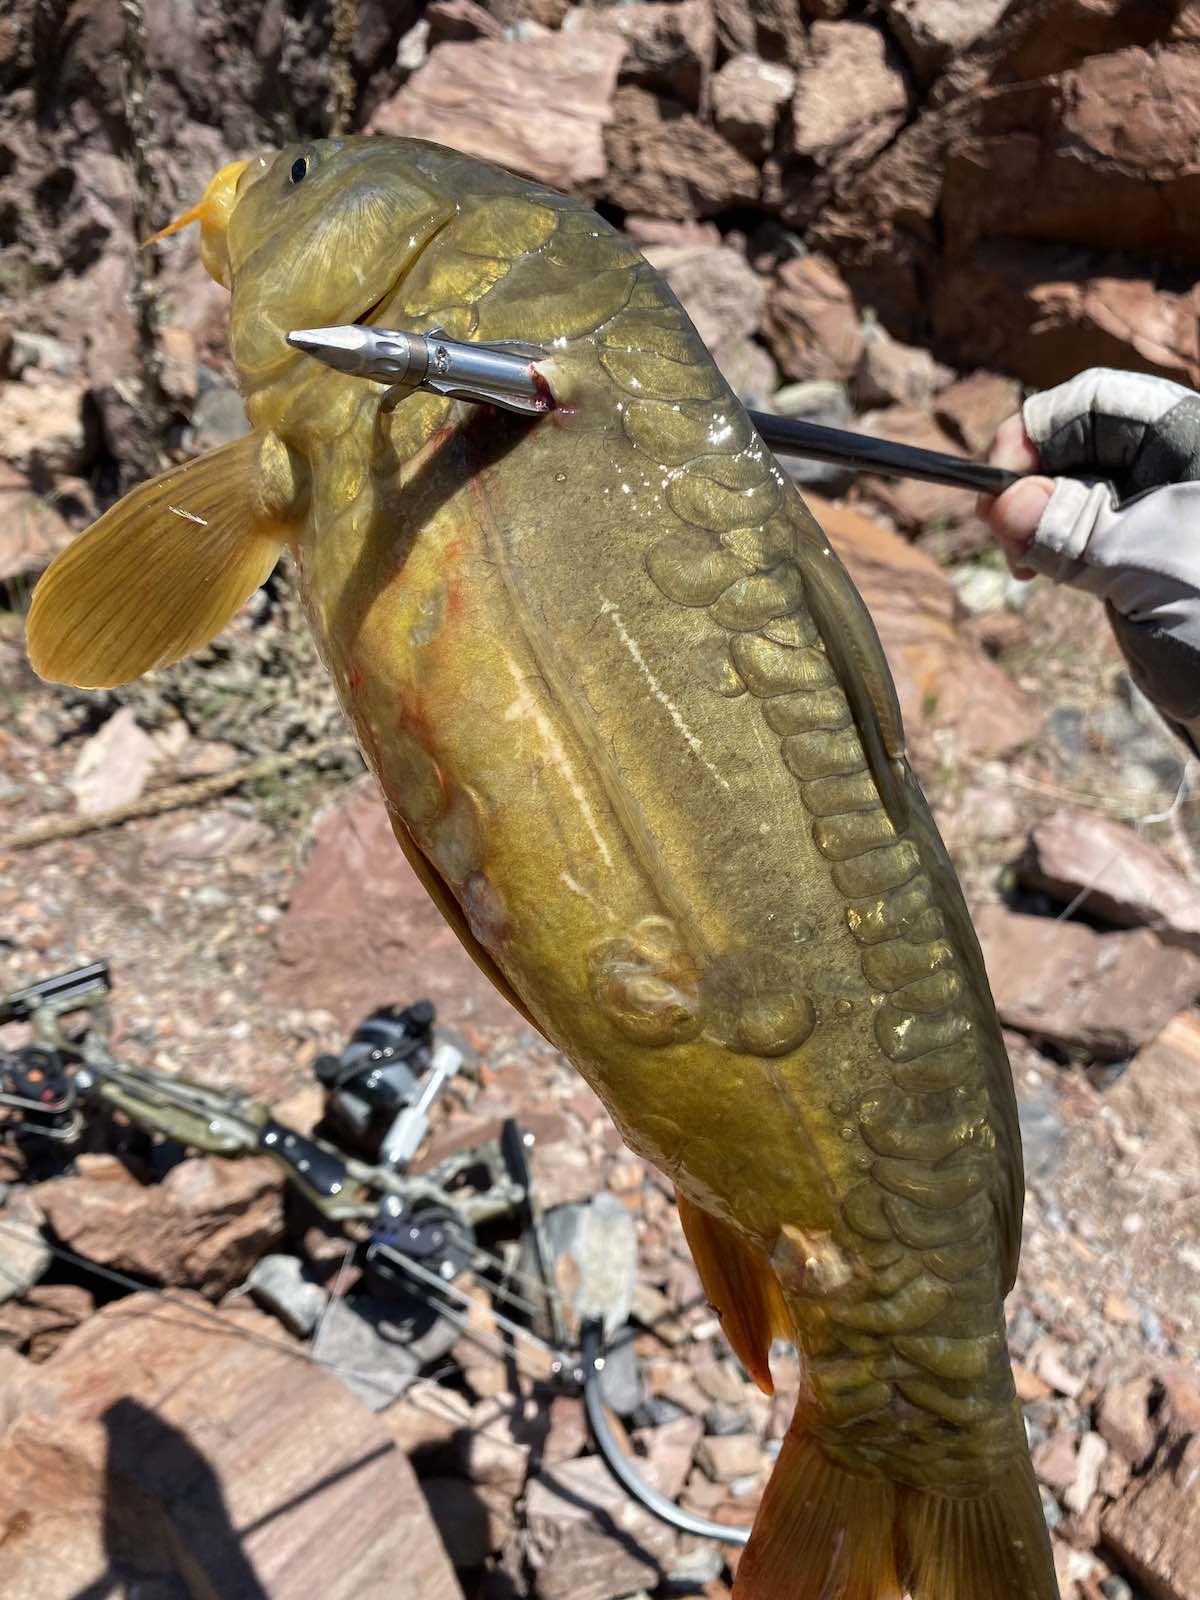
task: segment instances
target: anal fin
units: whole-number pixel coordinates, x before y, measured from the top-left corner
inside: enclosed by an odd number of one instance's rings
[[[707,1297],[719,1314],[724,1334],[741,1362],[764,1394],[774,1393],[769,1364],[770,1345],[774,1336],[793,1337],[792,1325],[775,1275],[765,1257],[757,1256],[730,1226],[714,1218],[676,1191],[681,1223]]]

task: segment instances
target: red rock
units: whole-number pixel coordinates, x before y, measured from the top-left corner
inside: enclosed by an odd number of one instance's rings
[[[582,1401],[574,1396],[557,1395],[550,1399],[547,1430],[540,1448],[541,1465],[548,1468],[573,1459],[580,1455],[588,1442],[588,1429]]]
[[[1033,1463],[1038,1480],[1061,1496],[1072,1482],[1075,1475],[1079,1436],[1069,1429],[1061,1428],[1037,1445],[1033,1452]]]
[[[1200,1019],[1192,1009],[1173,1017],[1137,1054],[1122,1077],[1106,1094],[1106,1103],[1125,1135],[1134,1137],[1142,1151],[1143,1164],[1153,1176],[1153,1190],[1160,1204],[1182,1201],[1200,1187]],[[1150,934],[1101,936],[1150,939]],[[1188,1293],[1193,1291],[1194,1279],[1188,1279]],[[1147,978],[1152,981],[1153,969],[1148,969]],[[1194,1425],[1200,1430],[1200,1415]]]
[[[276,932],[277,966],[266,978],[265,993],[277,1004],[295,1005],[298,994],[334,1013],[341,1028],[351,1027],[367,1012],[382,1003],[428,997],[435,1003],[440,1021],[453,1026],[482,1023],[492,1026],[526,1027],[462,948],[408,864],[393,835],[385,806],[372,780],[362,780],[319,818],[315,846]]]
[[[724,366],[736,346],[758,330],[766,300],[767,285],[739,252],[728,247],[708,248],[701,245],[651,245],[644,250],[648,260],[663,274],[720,367]]]
[[[571,10],[571,0],[521,0],[522,11],[530,20],[544,27],[552,29],[560,27]]]
[[[620,88],[613,99],[613,118],[604,135],[610,173],[605,185],[605,197],[625,210],[682,220],[715,215],[731,207],[758,199],[758,169],[718,133],[672,100],[660,99],[645,90],[632,85]]]
[[[1165,1425],[1168,1443],[1176,1443],[1187,1435],[1200,1432],[1200,1375],[1195,1368],[1178,1363],[1168,1363],[1156,1369],[1156,1377],[1163,1390],[1162,1420]]]
[[[368,125],[368,132],[430,138],[560,187],[569,188],[604,178],[606,167],[602,129],[611,117],[617,72],[625,50],[624,41],[610,34],[582,31],[521,40],[486,40],[440,44],[397,94],[377,108]]]
[[[513,1525],[512,1502],[488,1487],[459,1478],[421,1478],[420,1487],[447,1554],[456,1568],[471,1569],[482,1567],[491,1553],[501,1548]]]
[[[927,350],[904,344],[894,339],[878,324],[866,329],[864,347],[853,376],[855,397],[860,409],[891,405],[920,407],[926,405],[937,391],[946,387],[954,376],[953,370],[934,360]]]
[[[817,22],[812,25],[809,48],[799,64],[791,114],[779,136],[777,149],[763,167],[763,205],[791,227],[805,227],[820,215],[824,207],[887,148],[903,124],[908,108],[907,79],[897,55],[884,33],[863,22]]]
[[[141,1185],[103,1175],[61,1177],[37,1185],[36,1195],[56,1235],[72,1249],[102,1264],[158,1281],[200,1288],[215,1298],[239,1284],[258,1257],[282,1241],[283,1225],[280,1169],[266,1157],[234,1161],[216,1157],[195,1157],[179,1163],[159,1185]]]
[[[712,1403],[734,1407],[744,1402],[751,1388],[750,1380],[744,1378],[731,1360],[711,1361],[704,1357],[704,1363],[694,1372],[695,1382]],[[698,1355],[694,1355],[694,1361],[702,1358]]]
[[[700,1418],[688,1416],[651,1428],[643,1428],[635,1431],[633,1438],[644,1458],[643,1475],[663,1494],[672,1500],[677,1499],[690,1473],[696,1450],[703,1437],[704,1426]]]
[[[443,41],[467,41],[478,39],[501,40],[505,38],[504,24],[476,0],[430,0],[424,9],[423,15],[429,26],[428,40],[430,49]]]
[[[797,72],[790,136],[790,151],[795,156],[827,161],[836,154],[839,160],[862,164],[886,144],[902,120],[909,102],[904,74],[890,54],[885,34],[864,23],[817,21],[811,26],[808,54]]]
[[[985,455],[990,447],[1000,423],[1020,409],[1021,387],[1011,379],[994,373],[976,371],[943,389],[935,398],[932,410],[937,421],[945,428],[973,455]]]
[[[391,1404],[376,1414],[400,1450],[410,1456],[425,1452],[448,1451],[470,1426],[472,1407],[463,1395],[434,1381],[421,1379],[413,1383]]]
[[[807,46],[804,13],[813,16],[832,16],[845,9],[845,0],[784,0],[714,0],[719,40],[726,54],[751,53],[769,61],[786,60],[797,62],[804,58]]]
[[[1200,182],[1193,113],[1200,91],[1200,55],[1189,45],[1126,49],[1084,59],[1078,66],[1046,80],[985,87],[965,98],[947,150],[941,208],[947,250],[955,255],[980,238],[1058,240],[1101,250],[1130,250],[1149,260],[1162,257],[1200,260],[1200,231],[1194,221]]]
[[[421,1600],[461,1600],[461,1594],[410,1467],[383,1427],[336,1378],[294,1355],[272,1320],[251,1311],[215,1311],[197,1297],[168,1300],[147,1293],[116,1301],[78,1330],[21,1394],[21,1410],[0,1445],[0,1526],[6,1527],[4,1600],[44,1600],[112,1586],[196,1593],[192,1575],[213,1595],[271,1594],[273,1600],[309,1600],[316,1571],[325,1600],[351,1600],[394,1584],[398,1572]]]
[[[1177,1011],[1200,992],[1200,958],[1186,950],[1165,948],[1148,930],[1100,934],[1083,924],[1011,913],[998,905],[983,906],[975,920],[1001,1021],[1017,1030],[1100,1060],[1121,1060],[1157,1034]]]
[[[94,1308],[94,1297],[80,1285],[52,1284],[33,1287],[19,1300],[8,1301],[0,1307],[0,1346],[26,1353],[31,1362],[42,1362],[49,1358],[72,1330],[91,1315]]]
[[[56,554],[71,542],[72,534],[67,524],[49,503],[33,492],[24,476],[0,458],[0,584],[15,578],[40,574]]]
[[[994,71],[1012,81],[1029,81],[1058,73],[1094,56],[1101,56],[1132,44],[1151,44],[1162,39],[1187,37],[1184,19],[1190,15],[1189,7],[1172,15],[1173,7],[1162,10],[1155,6],[1097,3],[1093,0],[1043,0],[1037,5],[1022,8],[999,29]]]
[[[1019,869],[1022,881],[1061,903],[1073,902],[1086,889],[1082,905],[1087,915],[1121,927],[1150,926],[1164,943],[1177,944],[1200,953],[1200,890],[1184,877],[1165,854],[1126,825],[1099,814],[1065,806],[1034,825]]]
[[[894,336],[927,343],[931,311],[929,281],[938,266],[940,244],[936,221],[941,189],[941,167],[945,147],[944,114],[923,116],[894,136],[893,142],[860,171],[841,175],[818,215],[814,216],[811,198],[802,189],[791,195],[785,186],[770,189],[771,206],[786,226],[806,226],[808,245],[836,260],[864,304],[869,304]],[[949,345],[938,354],[958,365],[963,365]]]
[[[591,1456],[542,1470],[530,1480],[525,1505],[536,1600],[611,1600],[612,1595],[626,1595],[656,1584],[661,1563],[678,1539],[673,1530],[649,1514],[616,1483],[598,1456]]]
[[[932,300],[933,327],[942,347],[955,349],[958,360],[1003,367],[1031,385],[1046,387],[1066,380],[1088,365],[1107,365],[1152,373],[1194,385],[1200,382],[1200,335],[1197,330],[1200,291],[1192,289],[1177,292],[1156,287],[1136,261],[1061,246],[989,241],[941,268]]]
[[[764,61],[752,53],[736,54],[722,66],[712,81],[712,111],[716,128],[734,147],[752,159],[760,159],[772,150],[782,108],[791,98],[795,83],[794,71],[781,64]]]
[[[761,1442],[750,1434],[732,1434],[704,1438],[696,1453],[698,1465],[716,1483],[730,1483],[741,1478],[761,1473],[766,1462]]]
[[[716,46],[715,20],[708,0],[641,0],[640,4],[581,9],[573,14],[586,29],[615,32],[625,41],[626,51],[620,67],[620,80],[665,93],[695,109],[705,102]]]
[[[895,36],[923,82],[931,81],[952,57],[960,55],[986,36],[1008,8],[1008,0],[884,0],[883,8]]]
[[[716,223],[695,221],[677,221],[633,214],[624,219],[624,231],[640,246],[690,247],[695,246],[716,247],[721,245],[722,237]]]
[[[1133,1479],[1119,1500],[1107,1507],[1100,1518],[1104,1544],[1117,1555],[1126,1571],[1156,1600],[1200,1600],[1200,1568],[1195,1555],[1200,1546],[1200,1434],[1193,1434],[1182,1451],[1160,1454],[1147,1474]]]
[[[985,758],[1011,752],[1030,737],[1037,723],[1033,706],[1008,677],[956,628],[954,593],[947,577],[925,552],[856,511],[808,496],[808,503],[847,566],[873,616],[893,674],[910,742],[918,747],[933,730],[952,730],[960,749]]]
[[[1150,1413],[1153,1378],[1148,1372],[1108,1384],[1099,1400],[1096,1413],[1096,1426],[1102,1438],[1136,1470],[1144,1466],[1154,1452],[1158,1431]]]
[[[597,1191],[601,1180],[596,1151],[577,1139],[554,1142],[536,1142],[530,1155],[530,1167],[541,1203],[546,1209],[565,1204],[587,1202]]]
[[[781,267],[768,301],[764,332],[782,371],[790,378],[849,378],[860,360],[864,342],[860,319],[851,292],[832,263],[820,255],[812,254],[790,260]]]

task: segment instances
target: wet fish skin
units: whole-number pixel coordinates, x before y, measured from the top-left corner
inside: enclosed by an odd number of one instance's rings
[[[399,841],[473,955],[598,1090],[629,1143],[674,1179],[700,1271],[740,1356],[763,1382],[772,1334],[796,1335],[806,1354],[810,1384],[738,1578],[744,1600],[884,1600],[906,1582],[919,1600],[1056,1594],[1004,1343],[1002,1301],[1015,1273],[1023,1180],[1011,1079],[974,935],[950,864],[906,762],[895,694],[872,624],[829,544],[757,436],[670,291],[629,244],[578,201],[420,141],[346,141],[291,148],[238,174],[232,206],[208,222],[207,252],[233,283],[232,344],[258,446],[248,471],[258,517],[292,544],[321,652],[391,809]],[[282,343],[288,327],[347,321],[367,313],[373,324],[547,344],[558,412],[535,426],[421,394],[381,413],[379,388],[304,361]]]

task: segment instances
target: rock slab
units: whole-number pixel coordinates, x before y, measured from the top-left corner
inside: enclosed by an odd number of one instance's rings
[[[1013,751],[1030,737],[1037,724],[1033,705],[997,665],[956,629],[954,592],[948,578],[928,554],[859,512],[809,496],[807,502],[847,567],[871,612],[893,674],[910,743],[918,744],[927,731],[953,730],[961,752],[992,758]]]
[[[217,1157],[197,1157],[180,1162],[160,1184],[141,1185],[115,1157],[93,1157],[84,1172],[43,1182],[34,1192],[55,1235],[73,1250],[101,1264],[156,1281],[198,1288],[215,1297],[238,1285],[259,1257],[282,1240],[283,1218],[280,1169],[266,1157],[235,1161]]]
[[[15,1418],[0,1442],[0,1528],[4,1529],[5,1600],[71,1600],[85,1592],[231,1600],[362,1600],[362,1596],[409,1593],[427,1600],[463,1600],[411,1468],[382,1425],[333,1377],[306,1361],[265,1315],[247,1310],[215,1312],[198,1297],[139,1294],[110,1305],[71,1336],[51,1361],[20,1380]]]
[[[441,43],[398,93],[378,108],[368,126],[368,132],[430,139],[567,189],[603,178],[607,169],[602,129],[609,120],[618,69],[626,53],[626,40],[614,34],[582,30],[557,36],[518,40],[481,40]]]
[[[350,1027],[378,1005],[429,997],[444,1024],[485,1023],[495,1026],[526,1026],[466,953],[410,867],[393,834],[384,803],[373,780],[356,783],[319,820],[315,846],[277,931],[277,965],[266,981],[267,996],[282,1005],[313,1004],[331,1010],[342,1027]]]
[[[1021,881],[1064,904],[1086,892],[1082,905],[1088,915],[1121,927],[1150,926],[1164,943],[1179,944],[1200,954],[1200,889],[1188,881],[1163,852],[1122,823],[1096,813],[1065,806],[1034,825],[1020,868]]]
[[[1100,934],[1084,924],[1013,913],[1000,905],[984,906],[975,921],[1000,1019],[1010,1027],[1097,1060],[1122,1061],[1159,1033],[1177,1012],[1200,994],[1200,958],[1188,951],[1164,947],[1148,929]]]

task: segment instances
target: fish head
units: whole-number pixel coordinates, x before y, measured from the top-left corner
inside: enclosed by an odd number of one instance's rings
[[[297,329],[357,323],[422,332],[438,327],[454,338],[527,343],[549,350],[556,370],[570,368],[573,351],[590,374],[595,366],[584,350],[597,331],[626,305],[638,273],[643,312],[661,308],[683,318],[667,287],[651,273],[634,247],[583,202],[433,142],[406,138],[354,136],[287,145],[276,153],[229,165],[216,175],[200,202],[163,232],[197,220],[202,228],[202,256],[212,275],[231,290],[231,351],[252,423],[299,437],[291,423],[366,400],[371,392],[361,379],[342,380],[287,344],[287,334]]]
[[[350,137],[289,144],[277,152],[230,164],[215,175],[200,202],[163,230],[157,238],[195,221],[201,223],[201,256],[210,274],[231,291],[231,352],[248,401],[306,360],[286,344],[286,333],[296,328],[373,320],[424,248],[457,213],[456,199],[426,182],[397,146],[414,142]]]

